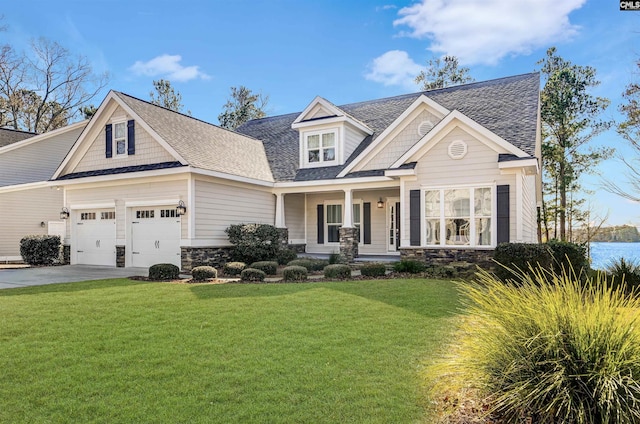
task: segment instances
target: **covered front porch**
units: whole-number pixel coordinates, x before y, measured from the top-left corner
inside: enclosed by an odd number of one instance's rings
[[[331,254],[340,254],[346,262],[353,262],[361,258],[376,258],[382,260],[399,259],[402,228],[402,211],[401,192],[398,182],[391,181],[381,187],[320,187],[309,190],[307,186],[304,193],[288,192],[276,192],[275,226],[288,231],[288,243],[307,255],[329,256]]]

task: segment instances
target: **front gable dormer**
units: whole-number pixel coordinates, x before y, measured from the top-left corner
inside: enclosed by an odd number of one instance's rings
[[[162,163],[176,162],[187,163],[158,134],[145,123],[143,119],[122,100],[116,92],[111,91],[107,96],[54,175],[54,179],[69,174],[79,173]]]
[[[329,166],[342,165],[364,139],[364,138],[374,133],[367,125],[356,119],[328,101],[320,97],[316,97],[295,120],[291,127],[299,131],[299,168],[313,168]]]
[[[414,102],[365,149],[338,175],[342,177],[351,172],[381,169],[386,169],[413,145],[430,133],[433,129],[450,111],[425,95],[420,95]]]

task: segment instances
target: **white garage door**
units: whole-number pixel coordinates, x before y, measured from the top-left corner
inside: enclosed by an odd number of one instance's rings
[[[132,210],[134,218],[131,223],[131,237],[132,267],[147,267],[160,263],[171,263],[181,267],[180,240],[180,218],[176,213],[175,205],[165,207],[141,208]]]
[[[103,210],[87,210],[77,212],[75,225],[76,229],[76,259],[78,264],[116,266],[116,255],[115,248],[116,236],[115,213],[115,209],[105,209]]]

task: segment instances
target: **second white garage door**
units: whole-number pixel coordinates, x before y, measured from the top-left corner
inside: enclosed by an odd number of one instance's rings
[[[166,206],[168,207],[138,208],[132,210],[133,218],[131,222],[131,249],[132,267],[147,267],[160,263],[171,263],[180,267],[181,263],[180,244],[181,219],[177,216],[175,206]]]

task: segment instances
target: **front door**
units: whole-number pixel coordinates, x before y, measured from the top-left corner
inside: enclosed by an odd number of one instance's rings
[[[389,252],[393,252],[397,251],[400,245],[400,203],[397,198],[388,198],[387,203],[387,249]]]

